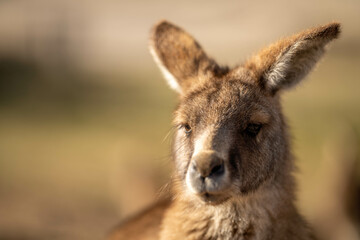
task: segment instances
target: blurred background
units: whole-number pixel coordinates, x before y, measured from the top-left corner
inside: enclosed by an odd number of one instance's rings
[[[330,50],[315,70],[296,90],[285,94],[283,98],[284,108],[293,136],[293,146],[299,169],[296,175],[299,182],[297,203],[301,211],[314,226],[318,235],[324,239],[359,240],[360,164],[359,159],[360,137],[360,0],[335,1],[331,0],[309,1],[208,1],[122,0],[118,1],[24,0],[0,1],[0,239],[102,239],[120,220],[142,208],[158,198],[160,190],[169,179],[171,164],[169,160],[171,137],[165,138],[170,129],[171,114],[176,104],[176,95],[168,88],[147,50],[149,29],[160,19],[167,19],[181,26],[197,38],[207,52],[222,64],[234,65],[243,61],[255,51],[280,38],[310,27],[336,20],[343,24],[343,35],[331,45]]]

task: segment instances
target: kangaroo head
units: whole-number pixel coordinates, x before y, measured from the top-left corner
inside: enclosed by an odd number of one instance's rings
[[[212,204],[218,204],[228,199],[245,195],[269,184],[273,184],[291,173],[292,165],[288,147],[288,138],[279,100],[281,91],[295,85],[308,73],[323,54],[325,45],[338,36],[340,31],[338,22],[308,30],[288,38],[281,40],[256,54],[242,65],[231,69],[219,66],[213,59],[209,58],[198,43],[188,33],[168,22],[162,21],[154,27],[151,37],[150,51],[171,87],[180,94],[180,103],[175,112],[174,123],[176,130],[173,149],[178,187],[182,194]]]

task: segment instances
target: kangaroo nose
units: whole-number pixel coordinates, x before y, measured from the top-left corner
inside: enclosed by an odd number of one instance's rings
[[[217,155],[215,151],[203,151],[193,156],[187,174],[186,178],[186,182],[189,187],[191,191],[197,194],[218,194],[229,186],[229,180],[226,176],[226,169],[224,160]]]
[[[203,152],[194,156],[191,164],[192,170],[197,172],[200,176],[204,178],[212,176],[219,176],[223,174],[225,170],[224,163],[224,161],[220,158],[213,152]]]

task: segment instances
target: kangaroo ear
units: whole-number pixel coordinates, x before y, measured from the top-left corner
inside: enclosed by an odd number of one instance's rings
[[[151,34],[150,43],[150,51],[153,56],[155,61],[159,67],[170,86],[172,88],[181,94],[190,86],[192,81],[208,74],[216,74],[220,68],[218,66],[213,60],[208,57],[193,37],[178,27],[166,21],[162,21],[154,26]]]
[[[278,90],[292,87],[305,77],[324,53],[325,51],[325,46],[332,40],[338,37],[340,30],[340,23],[331,23],[326,25],[307,30],[291,37],[281,40],[265,49],[250,59],[250,60],[244,65],[254,73],[260,86],[264,88],[272,94],[275,94]]]

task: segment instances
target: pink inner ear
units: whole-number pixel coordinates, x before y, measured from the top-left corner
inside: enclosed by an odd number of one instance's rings
[[[292,45],[286,52],[281,54],[269,70],[264,73],[265,86],[272,92],[276,92],[280,89],[285,89],[291,87],[295,85],[303,79],[312,69],[323,54],[324,52],[324,47],[322,44],[318,45],[313,44],[312,40],[301,40]]]
[[[339,35],[340,31],[340,26],[337,22],[307,30],[277,42],[264,49],[250,59],[245,65],[255,76],[258,81],[259,86],[264,87],[273,94],[280,89],[284,88],[288,88],[295,85],[307,75],[323,54],[325,45]]]

